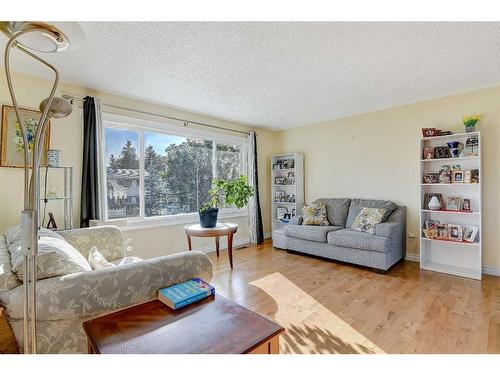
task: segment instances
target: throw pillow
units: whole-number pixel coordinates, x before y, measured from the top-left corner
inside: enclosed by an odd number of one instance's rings
[[[302,225],[312,225],[325,226],[329,225],[327,218],[327,213],[326,204],[321,202],[322,203],[316,203],[308,204],[304,205],[302,210],[303,216],[303,220]]]
[[[107,261],[104,257],[98,250],[95,246],[93,247],[92,247],[89,253],[88,260],[89,263],[92,269],[93,270],[97,270],[111,268],[115,267],[115,265]]]
[[[382,208],[370,208],[364,207],[356,217],[353,222],[351,229],[368,233],[375,234],[375,226],[383,221],[386,210]]]
[[[58,234],[42,228],[39,232],[37,264],[37,280],[92,270],[90,266],[81,253],[68,243]],[[23,269],[24,259],[23,252],[21,248],[21,232],[19,227],[10,229],[6,232],[7,244],[11,258],[12,270],[20,280],[23,280]]]

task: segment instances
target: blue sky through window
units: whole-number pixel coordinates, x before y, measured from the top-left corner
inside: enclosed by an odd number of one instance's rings
[[[156,152],[161,155],[165,155],[165,150],[169,144],[179,144],[185,141],[187,138],[170,135],[156,133],[144,132],[144,143],[146,148],[151,144]]]
[[[110,155],[112,154],[117,158],[120,154],[121,150],[128,140],[130,140],[134,148],[139,152],[139,133],[135,131],[131,130],[111,128],[105,128],[106,160],[109,160]],[[170,144],[180,144],[187,138],[158,133],[146,132],[144,134],[144,141],[145,147],[152,145],[157,153],[164,156],[166,147]]]

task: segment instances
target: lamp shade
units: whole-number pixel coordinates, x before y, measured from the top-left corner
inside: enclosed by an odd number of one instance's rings
[[[77,23],[73,22],[59,22],[50,25],[42,22],[20,21],[0,21],[0,29],[6,36],[10,38],[18,33],[26,31],[33,31],[20,36],[17,42],[25,48],[45,53],[69,51],[78,47],[83,41],[83,32]]]

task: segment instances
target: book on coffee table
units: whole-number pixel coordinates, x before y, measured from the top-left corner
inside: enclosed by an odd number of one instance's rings
[[[207,297],[215,294],[215,288],[199,278],[193,278],[193,279],[165,288],[159,290],[158,297],[159,300],[171,308],[175,310]]]

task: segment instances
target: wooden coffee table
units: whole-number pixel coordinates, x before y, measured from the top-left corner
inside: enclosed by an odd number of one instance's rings
[[[156,300],[88,321],[82,323],[89,342],[89,354],[169,354],[174,353],[211,354],[279,354],[279,335],[285,331],[281,326],[219,295],[216,295],[174,311],[161,302]]]
[[[233,260],[232,256],[233,238],[234,235],[237,231],[239,225],[232,223],[217,223],[216,227],[210,228],[204,228],[199,224],[191,224],[184,227],[187,238],[188,243],[188,247],[190,251],[192,250],[191,237],[215,237],[216,251],[217,257],[219,257],[219,238],[222,236],[227,236],[228,248],[228,255],[231,269],[233,269]]]

